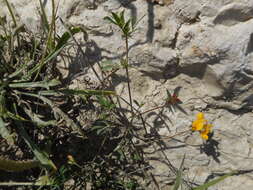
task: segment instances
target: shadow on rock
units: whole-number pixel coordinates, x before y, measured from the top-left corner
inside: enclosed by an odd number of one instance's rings
[[[217,158],[221,155],[220,154],[218,150],[218,148],[219,142],[213,139],[212,138],[213,134],[212,133],[210,139],[206,140],[208,141],[202,145],[201,145],[200,149],[201,153],[205,153],[208,156],[212,156],[213,159],[218,163],[220,163],[220,160]]]

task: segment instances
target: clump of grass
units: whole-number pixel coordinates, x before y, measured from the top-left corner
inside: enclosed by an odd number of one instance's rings
[[[115,92],[100,90],[90,90],[68,89],[61,84],[59,73],[55,64],[57,57],[59,57],[73,35],[77,33],[82,33],[87,34],[83,28],[79,27],[69,27],[67,31],[61,35],[58,35],[55,27],[56,15],[56,11],[54,1],[52,1],[53,10],[51,23],[48,19],[43,7],[41,3],[41,16],[44,24],[41,33],[34,35],[29,32],[24,25],[19,25],[11,6],[7,0],[5,1],[14,24],[14,28],[9,28],[5,17],[0,18],[0,108],[0,133],[10,147],[12,145],[20,146],[24,141],[29,149],[28,152],[33,153],[34,158],[30,155],[38,164],[34,165],[35,162],[30,162],[22,160],[15,162],[6,158],[0,160],[6,163],[16,164],[16,167],[6,165],[0,169],[11,171],[15,172],[33,167],[43,167],[46,171],[55,173],[58,170],[57,165],[52,159],[48,152],[43,151],[37,144],[39,141],[38,136],[43,136],[52,135],[50,133],[54,127],[59,128],[63,126],[67,127],[82,138],[87,138],[81,126],[72,119],[62,108],[62,103],[55,102],[60,100],[65,105],[70,97],[77,95],[81,96],[104,95],[111,95]],[[30,164],[28,167],[23,167],[24,163]]]

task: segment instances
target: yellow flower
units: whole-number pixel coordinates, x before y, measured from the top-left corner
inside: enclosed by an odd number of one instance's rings
[[[197,118],[192,124],[192,130],[194,131],[198,131],[202,130],[205,125],[207,124],[207,120],[205,120],[204,115],[202,112],[200,112],[197,114]]]
[[[211,126],[211,124],[207,124],[204,128],[200,133],[201,137],[206,140],[210,137],[208,135],[211,131],[212,124]]]
[[[204,117],[204,114],[201,112],[200,111],[197,115],[197,118],[194,122],[193,120],[192,126],[192,130],[195,131],[199,131],[202,138],[206,140],[210,137],[208,136],[211,131],[212,126],[210,123],[209,125],[207,121]]]

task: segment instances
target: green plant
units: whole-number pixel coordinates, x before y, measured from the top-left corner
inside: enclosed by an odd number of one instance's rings
[[[136,28],[136,20],[133,18],[131,18],[127,20],[125,18],[124,11],[122,11],[119,13],[112,12],[112,13],[111,17],[108,16],[103,18],[106,20],[107,20],[118,27],[121,30],[123,38],[125,38],[126,58],[121,60],[121,64],[125,69],[127,78],[127,82],[128,88],[129,98],[132,114],[134,113],[132,101],[131,89],[130,86],[129,67],[129,39]]]
[[[236,171],[233,171],[229,173],[221,176],[216,179],[215,179],[211,181],[207,182],[204,184],[197,187],[193,188],[193,190],[206,190],[210,187],[215,185],[220,182],[224,180],[228,177],[235,175],[239,172]]]
[[[119,28],[125,41],[126,54],[118,66],[108,61],[102,65],[102,71],[112,71],[106,78],[101,77],[91,64],[89,65],[100,82],[99,90],[91,90],[69,89],[61,83],[61,77],[57,71],[56,62],[72,39],[78,47],[80,46],[74,36],[78,33],[83,33],[86,41],[88,36],[86,29],[79,27],[67,26],[61,21],[66,30],[63,34],[59,35],[56,28],[57,14],[57,8],[54,1],[52,1],[52,19],[48,20],[42,1],[40,0],[40,16],[43,24],[41,34],[30,34],[24,25],[20,25],[13,12],[10,4],[5,0],[7,6],[15,28],[9,28],[5,17],[0,18],[0,135],[4,138],[3,142],[9,145],[14,145],[27,153],[29,157],[36,157],[28,160],[24,159],[18,161],[0,156],[0,170],[19,172],[39,167],[43,171],[35,182],[20,182],[0,183],[0,185],[22,185],[37,186],[41,188],[60,189],[67,189],[67,181],[71,179],[75,182],[69,188],[85,189],[88,185],[94,189],[145,189],[134,176],[141,176],[148,181],[151,176],[147,171],[151,166],[146,163],[145,156],[142,147],[156,142],[160,143],[162,139],[170,139],[182,134],[190,132],[190,129],[184,131],[168,137],[156,137],[149,134],[146,128],[146,122],[142,116],[153,111],[167,108],[171,111],[178,110],[187,114],[180,105],[181,101],[178,94],[180,88],[176,88],[172,94],[168,90],[165,103],[159,106],[144,111],[140,111],[145,102],[141,104],[132,99],[129,72],[129,39],[136,29],[137,22],[135,18],[126,19],[123,11],[104,18]],[[115,91],[102,90],[105,85],[105,81],[122,66],[126,72],[129,103],[117,95],[117,104],[113,98]],[[82,126],[79,121],[73,107],[74,99],[81,96],[78,109],[90,106],[95,118],[89,117]],[[169,165],[175,176],[174,190],[182,189],[186,183],[184,177],[184,170],[183,166],[185,159],[185,155],[178,170]],[[195,188],[196,190],[205,189],[236,173],[231,173]],[[126,108],[121,108],[120,101],[124,101],[131,107],[131,117],[125,115]],[[202,118],[196,122],[191,125],[205,127],[206,120]],[[202,130],[204,137],[209,134],[210,130]],[[135,125],[135,118],[142,127]],[[137,145],[136,141],[143,141],[142,145]],[[144,135],[140,131],[144,129],[146,130]],[[59,150],[62,146],[66,152]],[[134,109],[133,103],[139,107]],[[42,140],[37,137],[42,137]]]
[[[33,35],[22,25],[18,27],[18,22],[15,17],[10,4],[5,0],[16,29],[8,28],[7,22],[4,17],[0,19],[0,30],[4,32],[0,32],[0,114],[0,134],[6,141],[10,145],[17,144],[23,140],[37,159],[29,161],[14,161],[7,159],[0,159],[0,169],[14,171],[20,171],[39,166],[45,168],[49,171],[55,172],[57,168],[47,152],[43,151],[36,143],[38,140],[31,136],[31,134],[45,135],[50,128],[57,127],[64,121],[64,125],[68,126],[73,132],[77,133],[84,139],[86,136],[81,128],[61,107],[61,105],[56,103],[54,99],[60,99],[67,103],[68,99],[76,95],[84,96],[101,95],[105,96],[115,94],[111,91],[97,90],[89,90],[69,89],[64,87],[59,80],[60,76],[56,73],[55,60],[67,45],[72,36],[80,32],[87,35],[86,31],[80,27],[70,27],[66,32],[61,35],[57,35],[55,27],[56,14],[54,1],[52,1],[53,10],[51,23],[48,21],[43,7],[41,3],[41,16],[43,19],[45,27],[41,33],[37,35]]]

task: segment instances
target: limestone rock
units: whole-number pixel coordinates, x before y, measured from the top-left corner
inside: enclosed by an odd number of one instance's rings
[[[201,111],[205,112],[207,118],[214,126],[213,141],[204,144],[197,133],[192,134],[188,133],[169,139],[164,139],[162,148],[160,143],[154,143],[146,148],[147,156],[156,180],[161,187],[165,187],[174,180],[175,174],[172,170],[179,167],[185,154],[186,157],[184,171],[189,180],[197,184],[202,184],[213,176],[234,170],[247,170],[252,169],[253,125],[252,111],[253,105],[253,0],[181,0],[163,1],[163,6],[142,0],[130,0],[126,1],[118,0],[99,1],[61,0],[59,4],[58,15],[66,22],[73,24],[79,24],[89,28],[89,41],[83,48],[92,65],[108,59],[119,63],[121,57],[125,55],[124,41],[119,30],[104,21],[103,17],[108,16],[111,11],[118,11],[125,10],[127,16],[142,18],[139,22],[138,29],[129,41],[130,55],[130,76],[133,95],[133,99],[144,104],[142,111],[161,105],[166,101],[166,90],[172,92],[176,87],[181,86],[179,97],[183,102],[182,106],[186,113],[176,110],[172,113],[167,107],[162,111],[154,111],[144,115],[145,120],[149,123],[148,132],[168,137],[190,128],[197,112]],[[9,0],[13,5],[22,22],[34,32],[41,26],[37,14],[38,2],[25,0]],[[228,178],[210,189],[217,189],[228,190],[233,189],[248,190],[253,187],[252,172]],[[113,84],[112,89],[116,90],[117,94],[128,100],[127,86],[124,70],[120,69],[112,78]],[[79,64],[87,61],[81,56],[77,57],[78,61],[69,63],[70,67],[77,68]],[[90,80],[97,82],[92,72],[84,69],[83,75],[87,74]],[[49,1],[45,1],[45,9],[50,16],[52,7]],[[72,84],[75,86],[84,85],[75,78]],[[58,22],[59,28],[64,32],[64,27]],[[78,68],[71,71],[79,73]],[[170,164],[165,158],[169,158]],[[158,113],[163,114],[162,118]]]

